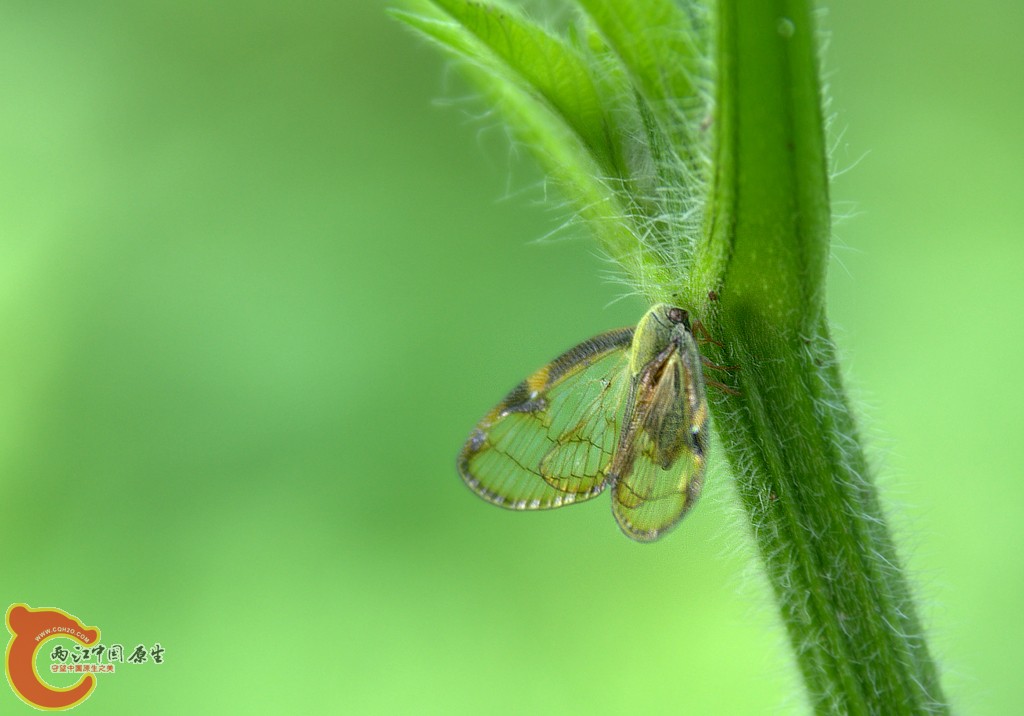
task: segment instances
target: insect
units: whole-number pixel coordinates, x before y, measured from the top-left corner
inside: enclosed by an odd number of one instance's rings
[[[512,510],[537,510],[555,508],[588,500],[608,489],[611,493],[613,515],[623,532],[634,540],[651,543],[676,525],[698,499],[704,479],[708,413],[700,355],[687,310],[660,303],[649,309],[636,327],[608,331],[576,345],[520,383],[476,425],[457,458],[458,469],[467,486],[486,501]]]

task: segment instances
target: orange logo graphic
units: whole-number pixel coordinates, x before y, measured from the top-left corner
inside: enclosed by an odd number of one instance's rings
[[[45,710],[66,710],[78,705],[90,695],[96,686],[96,676],[87,672],[73,685],[63,688],[50,686],[41,679],[36,668],[36,656],[42,646],[50,640],[59,637],[72,640],[86,647],[93,645],[99,640],[100,633],[97,627],[87,627],[75,617],[59,609],[53,608],[33,609],[24,604],[14,604],[7,610],[6,625],[12,636],[6,652],[6,674],[11,687],[20,698],[31,706]]]

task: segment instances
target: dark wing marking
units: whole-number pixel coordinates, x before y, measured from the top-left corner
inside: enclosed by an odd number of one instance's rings
[[[628,348],[634,335],[631,327],[603,333],[568,350],[514,388],[475,428],[458,456],[458,469],[465,483],[483,499],[503,507],[522,510],[551,508],[586,500],[602,492],[606,483],[606,474],[618,441],[627,383]]]

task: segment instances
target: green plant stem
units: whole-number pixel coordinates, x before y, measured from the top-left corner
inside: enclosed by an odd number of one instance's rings
[[[827,174],[813,20],[809,3],[802,0],[720,0],[718,18],[718,139],[709,236],[696,263],[702,281],[688,291],[715,288],[720,300],[711,305],[705,323],[725,347],[715,358],[740,368],[735,379],[740,395],[723,397],[715,406],[716,425],[737,478],[738,490],[815,710],[820,713],[914,714],[946,711],[937,675],[879,501],[842,385],[825,319],[823,290],[828,248],[829,211]]]

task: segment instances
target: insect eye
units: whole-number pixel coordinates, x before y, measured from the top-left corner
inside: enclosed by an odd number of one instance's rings
[[[667,314],[668,319],[673,323],[678,324],[682,323],[684,324],[688,324],[688,313],[686,310],[676,307],[672,307],[668,309]]]

